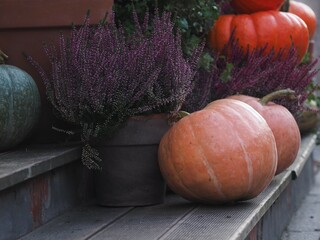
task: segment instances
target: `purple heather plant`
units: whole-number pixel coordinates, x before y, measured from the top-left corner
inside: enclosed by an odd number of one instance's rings
[[[303,110],[304,102],[317,86],[310,89],[310,85],[312,85],[314,76],[319,72],[315,67],[317,63],[317,59],[310,63],[304,64],[299,64],[296,49],[292,46],[286,55],[281,51],[277,55],[273,51],[266,53],[266,47],[252,51],[253,52],[246,51],[240,47],[235,39],[232,38],[221,53],[211,52],[215,61],[210,71],[201,70],[194,79],[196,91],[193,91],[187,98],[184,108],[188,111],[196,111],[206,106],[209,102],[236,94],[244,94],[260,98],[274,91],[289,88],[295,91],[296,99],[294,100],[287,98],[276,100],[277,103],[285,106],[296,116]],[[228,55],[226,55],[227,49],[232,53]]]
[[[42,78],[45,85],[48,98],[54,108],[66,121],[79,125],[82,130],[81,138],[84,143],[82,158],[84,164],[90,168],[99,168],[97,152],[89,144],[90,140],[103,136],[110,136],[125,123],[129,117],[142,114],[157,113],[170,113],[179,111],[186,97],[192,90],[192,80],[197,70],[198,61],[202,51],[202,46],[198,47],[190,58],[185,58],[181,48],[180,32],[175,33],[174,25],[171,19],[171,14],[167,12],[160,14],[156,11],[152,20],[147,13],[142,23],[140,23],[136,13],[132,14],[135,25],[133,35],[127,36],[124,28],[112,20],[108,23],[102,23],[97,26],[91,25],[89,15],[85,19],[84,24],[78,28],[74,27],[69,40],[62,35],[57,50],[54,44],[46,45],[44,50],[51,63],[51,70],[48,74],[32,57],[28,56],[28,60],[35,66]]]

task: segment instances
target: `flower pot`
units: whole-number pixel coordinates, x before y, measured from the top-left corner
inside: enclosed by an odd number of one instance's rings
[[[299,127],[300,132],[302,135],[313,131],[316,131],[316,129],[318,122],[318,115],[316,111],[315,112],[309,111],[305,111],[297,118],[297,122]]]
[[[82,23],[89,8],[91,13],[91,23],[98,23],[112,7],[113,0],[39,0],[30,0],[26,1],[16,0],[0,0],[0,49],[6,53],[9,57],[7,64],[16,66],[24,70],[32,76],[38,86],[42,103],[39,123],[34,131],[32,141],[44,143],[55,142],[65,135],[52,130],[52,125],[58,125],[58,127],[65,128],[61,121],[54,117],[50,104],[46,101],[46,95],[44,86],[40,77],[31,64],[26,61],[23,52],[31,56],[43,66],[46,71],[50,66],[42,48],[43,42],[58,42],[60,32],[68,34],[71,29],[72,22],[77,25]]]
[[[97,202],[99,205],[120,207],[129,206],[141,206],[159,204],[164,202],[165,192],[165,183],[159,168],[157,155],[159,142],[164,134],[169,128],[166,115],[153,115],[146,117],[131,118],[123,128],[111,139],[100,143],[96,146],[102,159],[101,167],[103,169],[95,174],[95,182]]]

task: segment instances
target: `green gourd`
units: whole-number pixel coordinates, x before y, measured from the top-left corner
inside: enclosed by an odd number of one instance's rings
[[[37,122],[39,117],[41,104],[40,99],[40,95],[36,84],[30,75],[17,67],[9,65],[0,65],[0,151],[8,150],[22,142],[31,132]]]

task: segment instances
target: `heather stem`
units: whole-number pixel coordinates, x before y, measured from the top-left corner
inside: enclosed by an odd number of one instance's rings
[[[260,99],[260,103],[263,105],[266,105],[271,101],[278,98],[285,97],[290,99],[294,99],[296,98],[295,93],[296,92],[290,89],[281,89],[283,90],[278,90],[271,93],[267,95]]]

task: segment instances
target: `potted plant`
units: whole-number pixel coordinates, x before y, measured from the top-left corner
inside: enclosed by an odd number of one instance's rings
[[[62,141],[65,136],[52,129],[52,125],[62,124],[52,113],[52,109],[50,104],[46,98],[45,88],[41,78],[32,66],[23,57],[22,52],[27,52],[38,59],[46,70],[50,69],[50,64],[40,47],[44,41],[52,41],[60,32],[69,33],[73,22],[76,25],[81,24],[84,16],[89,8],[92,14],[91,23],[96,24],[103,18],[106,12],[110,11],[113,4],[113,0],[67,0],[57,0],[53,1],[45,0],[29,0],[25,1],[17,0],[1,0],[0,5],[0,30],[1,34],[0,43],[0,49],[10,57],[6,59],[6,63],[20,68],[30,74],[35,81],[39,90],[41,99],[41,106],[40,119],[36,129],[28,142],[47,143]]]
[[[202,50],[201,46],[196,49],[190,58],[186,58],[182,52],[180,34],[175,32],[174,25],[171,19],[171,14],[167,12],[160,14],[156,11],[152,19],[146,13],[143,23],[139,23],[138,15],[133,14],[135,25],[134,31],[128,36],[121,25],[117,25],[113,20],[108,23],[103,21],[97,26],[91,25],[89,14],[82,26],[78,28],[74,27],[69,40],[62,35],[59,42],[59,50],[53,44],[45,46],[45,51],[52,65],[51,71],[47,72],[29,55],[28,60],[33,64],[41,76],[45,85],[48,98],[61,118],[79,127],[83,145],[82,160],[85,165],[91,169],[101,169],[95,175],[97,180],[103,180],[101,184],[96,182],[96,187],[107,188],[109,192],[101,193],[98,188],[98,203],[109,206],[132,206],[154,204],[163,202],[165,190],[165,186],[158,167],[157,156],[157,147],[162,136],[169,127],[167,122],[169,117],[176,114],[191,91],[193,85],[192,81],[198,66],[198,60]],[[120,146],[128,145],[128,153]],[[127,197],[132,193],[133,201]],[[125,180],[124,186],[119,182]],[[103,173],[108,170],[108,174]],[[116,166],[111,164],[120,164]]]

